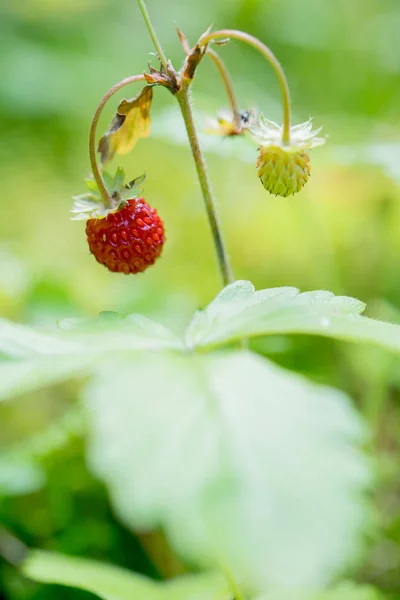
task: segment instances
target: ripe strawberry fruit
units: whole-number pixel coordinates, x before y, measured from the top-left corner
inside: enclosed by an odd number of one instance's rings
[[[142,197],[127,200],[118,212],[111,212],[104,218],[91,218],[87,221],[86,228],[87,238],[90,250],[98,262],[104,265],[112,272],[121,272],[127,274],[135,274],[144,271],[155,262],[160,255],[165,241],[164,225],[156,210],[149,206]]]

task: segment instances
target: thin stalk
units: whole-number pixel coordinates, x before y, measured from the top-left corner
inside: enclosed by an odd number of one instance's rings
[[[225,64],[217,52],[210,48],[206,48],[206,53],[216,66],[223,81],[228,97],[231,108],[234,118],[235,125],[239,127],[240,121],[240,111],[233,85],[229,72]],[[191,53],[191,48],[187,39],[181,31],[177,28],[178,35],[182,46],[187,56]]]
[[[144,74],[141,74],[128,77],[113,86],[102,98],[96,110],[91,123],[89,138],[89,154],[92,172],[97,185],[103,199],[104,199],[106,206],[111,206],[111,199],[109,195],[103,179],[101,173],[97,160],[96,153],[96,136],[97,126],[104,107],[108,100],[118,91],[125,86],[135,82],[145,80]]]
[[[167,66],[168,62],[165,54],[156,34],[155,30],[153,26],[144,0],[137,0],[144,19],[146,25],[155,47],[160,60],[165,70],[167,70]]]
[[[240,112],[235,92],[234,91],[233,84],[228,70],[225,64],[218,54],[211,48],[207,48],[206,53],[214,63],[217,68],[222,79],[226,90],[231,108],[234,118],[235,125],[239,127],[240,121]]]
[[[282,141],[288,144],[290,141],[290,126],[291,120],[290,99],[290,95],[288,83],[282,67],[278,60],[270,49],[256,37],[238,30],[225,29],[209,33],[200,38],[199,44],[203,46],[214,40],[230,38],[240,40],[256,48],[266,59],[272,67],[278,80],[282,96],[283,112],[283,130]]]
[[[186,128],[202,192],[207,213],[212,233],[222,279],[225,286],[234,281],[233,274],[225,247],[222,236],[221,228],[216,209],[216,204],[204,159],[200,146],[197,133],[194,122],[190,101],[189,90],[186,88],[181,90],[175,95],[179,103]]]

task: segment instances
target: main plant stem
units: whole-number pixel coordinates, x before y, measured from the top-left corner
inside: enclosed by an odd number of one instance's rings
[[[137,0],[144,19],[147,28],[151,37],[161,63],[166,70],[168,62],[165,54],[156,34],[155,30],[153,26],[144,0]]]
[[[213,237],[222,279],[225,286],[234,281],[233,274],[223,240],[220,224],[216,209],[216,204],[204,159],[200,146],[190,103],[190,89],[184,85],[176,94],[181,110],[185,124],[197,172]],[[161,46],[147,10],[144,0],[137,0],[144,18],[145,23],[152,39],[163,66],[167,68],[167,60]]]
[[[186,128],[197,172],[213,237],[222,279],[225,286],[234,281],[234,277],[222,237],[221,227],[216,209],[216,203],[209,178],[203,155],[201,150],[192,112],[190,101],[190,92],[188,88],[183,88],[175,95],[179,103]]]
[[[270,49],[256,37],[241,31],[226,29],[219,31],[208,33],[200,38],[199,43],[204,46],[213,41],[219,39],[238,39],[252,46],[262,54],[270,64],[273,69],[278,80],[282,95],[283,113],[283,129],[282,140],[285,144],[290,142],[290,124],[291,120],[290,101],[290,96],[289,87],[283,70],[278,60]]]

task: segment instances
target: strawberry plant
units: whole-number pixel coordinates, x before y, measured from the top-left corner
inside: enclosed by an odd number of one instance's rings
[[[161,269],[165,232],[162,218],[142,194],[143,174],[127,180],[120,166],[113,177],[104,168],[116,156],[129,152],[150,134],[150,112],[154,91],[163,86],[177,100],[186,128],[212,235],[223,289],[206,307],[196,312],[186,330],[177,334],[141,315],[104,312],[96,320],[64,319],[56,332],[48,332],[2,320],[0,324],[0,400],[7,401],[19,395],[74,378],[86,377],[82,392],[82,419],[72,419],[72,428],[87,429],[87,462],[93,474],[106,485],[114,509],[123,523],[137,531],[163,530],[172,549],[197,571],[162,583],[97,562],[30,550],[21,567],[27,576],[38,581],[78,587],[106,600],[161,599],[187,600],[352,599],[380,598],[372,588],[346,582],[346,570],[362,558],[363,542],[371,527],[370,491],[374,481],[373,468],[364,450],[369,441],[369,431],[347,394],[280,367],[252,349],[254,337],[301,334],[376,345],[396,355],[400,353],[400,326],[363,317],[365,305],[357,299],[324,291],[301,292],[293,287],[256,290],[250,281],[235,280],[192,112],[191,87],[197,70],[206,56],[216,63],[228,93],[231,114],[217,120],[216,133],[228,137],[242,136],[255,143],[254,170],[267,192],[284,198],[301,191],[312,173],[309,150],[325,142],[310,122],[292,126],[288,84],[283,69],[271,50],[255,37],[238,30],[206,31],[192,48],[182,32],[177,32],[186,56],[179,71],[167,60],[153,27],[143,0],[138,3],[156,49],[157,67],[118,82],[101,98],[90,127],[89,154],[93,176],[86,181],[88,192],[74,198],[73,219],[85,220],[88,245],[96,260],[111,271],[134,275],[156,263]],[[227,69],[214,47],[229,45],[234,39],[248,44],[264,56],[276,74],[282,97],[283,123],[279,126],[262,115],[240,110]],[[105,105],[119,90],[136,83],[146,84],[134,98],[120,102],[111,123],[96,149],[98,123]],[[46,451],[38,443],[28,449],[34,468],[35,457]],[[60,436],[49,437],[49,444],[60,443]],[[180,234],[166,225],[169,237]]]

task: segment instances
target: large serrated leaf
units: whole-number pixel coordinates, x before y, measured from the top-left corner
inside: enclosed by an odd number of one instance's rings
[[[133,314],[125,316],[118,315],[113,319],[102,318],[89,320],[67,319],[60,322],[60,331],[45,332],[35,328],[0,319],[0,353],[13,358],[25,358],[41,356],[72,356],[82,353],[89,354],[125,350],[141,350],[173,348],[182,349],[183,345],[181,341],[162,325],[152,321],[139,314]]]
[[[184,346],[183,342],[162,325],[151,320],[139,314],[131,314],[126,316],[117,315],[111,319],[106,317],[90,321],[84,321],[64,320],[59,324],[63,331],[59,333],[59,337],[65,341],[73,342],[79,346],[81,352],[96,354],[107,354],[124,351],[155,350],[153,351],[168,349],[183,350]]]
[[[81,558],[76,558],[38,551],[33,551],[23,565],[23,571],[26,576],[37,581],[48,583],[54,583],[79,588],[92,593],[104,600],[230,600],[226,594],[226,584],[222,577],[216,574],[187,575],[175,578],[165,583],[157,583],[142,575],[109,565]]]
[[[210,355],[144,355],[135,361],[112,365],[101,373],[87,390],[86,403],[90,426],[89,461],[95,473],[107,483],[117,512],[130,526],[147,527],[163,525],[178,548],[200,563],[216,560],[225,562],[234,574],[261,592],[272,587],[297,588],[323,585],[354,557],[365,520],[362,492],[369,482],[369,470],[356,445],[364,441],[363,427],[345,394],[312,383],[277,367],[259,356],[243,351]]]
[[[28,326],[20,325],[4,319],[0,319],[0,352],[8,356],[21,358],[39,354],[52,356],[66,353],[73,350],[74,344],[70,345],[67,339],[63,340],[59,335],[55,335],[38,330]]]
[[[279,288],[267,289],[256,292],[249,281],[237,281],[224,289],[206,309],[197,313],[187,331],[186,340],[189,347],[213,347],[245,337],[276,334],[313,334],[355,342],[366,342],[375,344],[396,352],[400,352],[400,326],[360,316],[366,305],[353,297],[337,296],[327,291],[316,291],[301,293],[295,288]]]
[[[47,333],[25,326],[17,325],[4,320],[0,321],[0,350],[7,358],[0,361],[0,401],[53,384],[60,383],[71,378],[83,376],[91,372],[94,368],[113,357],[118,357],[127,353],[150,350],[157,351],[166,349],[183,350],[183,343],[164,327],[140,315],[130,315],[123,317],[118,315],[112,319],[106,317],[95,320],[68,320],[61,323],[63,330]]]

